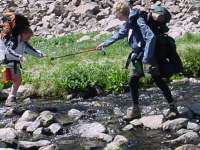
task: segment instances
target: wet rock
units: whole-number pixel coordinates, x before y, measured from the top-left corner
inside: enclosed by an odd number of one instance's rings
[[[185,144],[187,145],[183,145],[176,148],[175,150],[200,150],[200,147],[197,146],[192,144]]]
[[[17,121],[15,125],[15,129],[18,130],[26,130],[27,127],[31,125],[32,122],[28,121]]]
[[[186,128],[188,123],[188,119],[184,118],[177,118],[179,119],[171,120],[167,121],[163,123],[163,127],[162,125],[163,130],[178,130],[182,128]]]
[[[37,118],[38,114],[32,111],[28,110],[27,109],[19,119],[19,121],[33,121]]]
[[[195,115],[199,115],[200,117],[200,108],[199,110],[200,106],[200,103],[195,103],[188,106],[188,107]]]
[[[0,140],[7,143],[13,144],[16,140],[18,136],[17,133],[17,131],[12,128],[4,128],[0,129]]]
[[[157,129],[162,128],[162,125],[164,117],[163,115],[154,115],[152,116],[146,116],[141,118],[140,121],[141,123],[142,121],[143,126],[151,129]]]
[[[138,127],[144,126],[143,125],[143,123],[139,120],[141,119],[135,119],[130,122],[133,126]]]
[[[36,120],[40,120],[41,124],[44,126],[48,126],[52,123],[54,122],[54,114],[52,112],[48,111],[45,111],[41,112],[39,116],[38,116]]]
[[[60,115],[56,117],[56,122],[60,123],[62,126],[65,126],[73,124],[73,119],[67,115],[65,114],[61,115]]]
[[[131,124],[129,124],[125,126],[122,130],[123,131],[129,131],[133,129],[133,125]]]
[[[56,144],[53,144],[39,148],[39,150],[59,150],[58,146]]]
[[[51,133],[55,135],[58,134],[60,134],[62,132],[62,128],[60,124],[56,123],[51,124],[48,128],[49,128]]]
[[[30,124],[27,128],[26,131],[29,132],[33,132],[38,128],[41,126],[41,122],[38,120],[36,120]]]
[[[188,122],[187,127],[188,130],[192,130],[196,132],[200,131],[200,126],[197,124],[192,122]]]
[[[82,137],[91,138],[95,138],[97,137],[99,133],[104,133],[106,130],[106,128],[101,124],[97,122],[93,122],[95,123],[85,123],[75,126],[73,131],[71,132],[75,132],[73,133],[80,135]]]
[[[98,133],[97,135],[97,139],[102,140],[107,142],[111,142],[113,138],[112,136],[104,133]]]
[[[192,143],[190,142],[195,143],[199,141],[199,135],[195,132],[189,132],[185,134],[184,134],[173,140],[167,141],[171,144],[175,144],[186,143]]]
[[[17,95],[17,97],[24,98],[30,97],[34,95],[35,95],[35,90],[32,85],[26,84],[28,85],[21,85],[18,90]]]
[[[33,135],[37,136],[42,134],[43,132],[43,128],[41,127],[37,129],[33,132]]]
[[[178,135],[182,135],[189,132],[192,132],[192,130],[185,129],[181,129],[176,132]]]
[[[124,144],[128,142],[127,138],[123,137],[125,136],[117,135],[112,142],[107,145],[104,149],[105,150],[116,150],[120,149],[120,147]]]
[[[34,142],[26,141],[19,141],[18,143],[18,147],[22,149],[31,149],[29,150],[39,148],[43,146],[46,146],[51,144],[51,142],[47,140],[42,140]]]
[[[77,120],[82,117],[83,113],[78,110],[74,109],[70,109],[72,110],[68,111],[68,116],[75,119],[76,120]]]

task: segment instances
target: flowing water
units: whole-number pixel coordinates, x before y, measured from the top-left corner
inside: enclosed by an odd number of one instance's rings
[[[27,109],[36,110],[40,112],[44,110],[49,110],[56,113],[56,118],[65,122],[65,127],[66,131],[70,131],[73,127],[79,123],[84,122],[98,122],[103,124],[107,129],[108,135],[123,135],[129,139],[129,143],[122,148],[124,150],[169,150],[175,147],[162,143],[171,137],[169,133],[158,130],[150,130],[139,128],[135,128],[134,130],[125,132],[121,130],[126,124],[122,119],[122,117],[117,117],[115,110],[120,109],[124,114],[127,108],[131,106],[132,102],[131,103],[130,93],[125,94],[117,95],[110,95],[103,97],[96,97],[89,99],[74,99],[69,102],[65,102],[61,100],[33,100],[33,105],[24,106],[22,111]],[[99,140],[94,140],[78,137],[80,136],[75,135],[70,132],[66,132],[64,135],[43,137],[58,144],[61,150],[101,150],[105,147],[107,143]],[[140,101],[142,108],[142,115],[157,114],[162,114],[163,110],[167,109],[167,104],[160,91],[156,88],[151,88],[149,89],[142,89],[140,92]],[[185,84],[171,87],[173,96],[177,101],[179,106],[186,106],[193,103],[198,102],[200,97],[200,84]],[[67,113],[71,108],[76,109],[84,112],[84,116],[78,121],[72,121],[68,120]],[[13,120],[17,118],[6,118],[1,115],[5,112],[5,108],[1,104],[0,111],[0,126],[4,126]],[[32,138],[29,134],[22,138]],[[1,147],[5,146],[0,143]]]

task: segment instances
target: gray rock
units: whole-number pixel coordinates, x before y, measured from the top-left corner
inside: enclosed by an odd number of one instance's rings
[[[192,132],[192,130],[185,129],[181,129],[176,132],[178,135],[182,135],[189,132]]]
[[[107,142],[111,142],[113,138],[112,136],[104,133],[98,133],[96,138],[100,140],[106,141]]]
[[[184,118],[177,118],[179,119],[171,120],[164,122],[162,128],[163,126],[163,130],[178,130],[182,128],[186,128],[188,123],[188,119]]]
[[[26,131],[29,132],[33,132],[38,128],[41,126],[41,122],[38,120],[36,120],[30,124],[27,128]]]
[[[33,132],[33,135],[38,136],[38,135],[42,135],[43,131],[43,128],[41,127],[37,129]]]
[[[117,135],[112,142],[107,145],[104,149],[105,150],[116,150],[120,149],[120,147],[124,144],[128,142],[127,138],[123,137],[125,136]]]
[[[74,109],[72,109],[68,111],[68,116],[72,118],[78,119],[82,117],[83,113],[78,110]]]
[[[75,134],[77,134],[81,136],[82,137],[90,138],[94,138],[98,137],[99,132],[100,133],[104,133],[106,130],[106,128],[101,124],[97,122],[93,122],[95,123],[85,123],[78,125],[74,127],[73,128],[71,132]]]
[[[138,127],[144,126],[143,125],[143,123],[139,120],[141,119],[135,119],[130,122],[133,126]]]
[[[42,140],[34,142],[26,141],[19,141],[18,143],[18,147],[24,149],[31,149],[29,150],[38,148],[49,145],[52,143],[50,141],[46,140]]]
[[[28,110],[27,109],[19,119],[19,121],[33,121],[37,118],[38,114],[32,111]]]
[[[56,144],[53,144],[39,148],[39,150],[59,150],[58,146]]]
[[[34,95],[35,95],[35,90],[32,85],[28,84],[26,85],[21,85],[19,88],[17,93],[17,97],[20,97],[21,99],[24,98],[22,99],[30,97]]]
[[[187,133],[186,133],[173,140],[170,140],[169,143],[173,144],[188,143],[192,143],[190,142],[195,143],[199,141],[199,135],[195,132],[189,132]]]
[[[129,131],[133,129],[133,125],[131,124],[129,124],[125,126],[122,130],[123,131]]]
[[[62,130],[62,129],[61,125],[57,123],[55,123],[51,124],[48,128],[49,128],[51,133],[55,135],[60,133]]]
[[[197,146],[192,144],[185,144],[187,145],[183,145],[176,148],[175,150],[200,150],[200,147]]]
[[[151,129],[157,129],[162,128],[162,125],[164,117],[163,115],[154,115],[150,116],[145,116],[140,119],[140,122],[142,122],[143,126]]]
[[[192,130],[196,132],[200,131],[200,126],[197,124],[192,122],[188,122],[187,127],[188,130]]]
[[[42,112],[41,112],[39,116],[38,116],[36,120],[39,120],[43,126],[48,126],[52,123],[54,122],[54,114],[52,112],[48,111],[44,111]]]
[[[12,143],[16,141],[16,139],[18,136],[17,131],[12,128],[3,128],[1,129],[0,130],[0,140],[4,142],[12,144]]]
[[[32,122],[28,121],[17,121],[15,125],[15,129],[18,130],[26,130],[27,127],[31,125]]]

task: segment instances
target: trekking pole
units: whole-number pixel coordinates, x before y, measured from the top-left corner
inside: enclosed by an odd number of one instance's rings
[[[71,56],[76,55],[83,53],[92,52],[92,51],[96,51],[96,48],[91,48],[93,49],[88,49],[84,51],[76,52],[77,53],[68,54],[60,56],[55,57],[51,57],[50,60],[54,60],[60,58]]]

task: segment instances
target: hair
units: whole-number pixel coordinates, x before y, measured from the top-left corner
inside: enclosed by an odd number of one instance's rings
[[[5,12],[7,13],[3,13],[3,24],[0,24],[1,31],[0,36],[2,38],[9,39],[11,37],[17,36],[22,33],[24,29],[29,28],[30,26],[28,19],[24,16],[20,14],[16,14],[12,12]]]
[[[114,4],[113,9],[113,14],[118,15],[116,14],[121,14],[125,16],[129,16],[130,12],[130,8],[128,3],[126,2],[128,1],[122,0],[116,0],[118,1]]]

